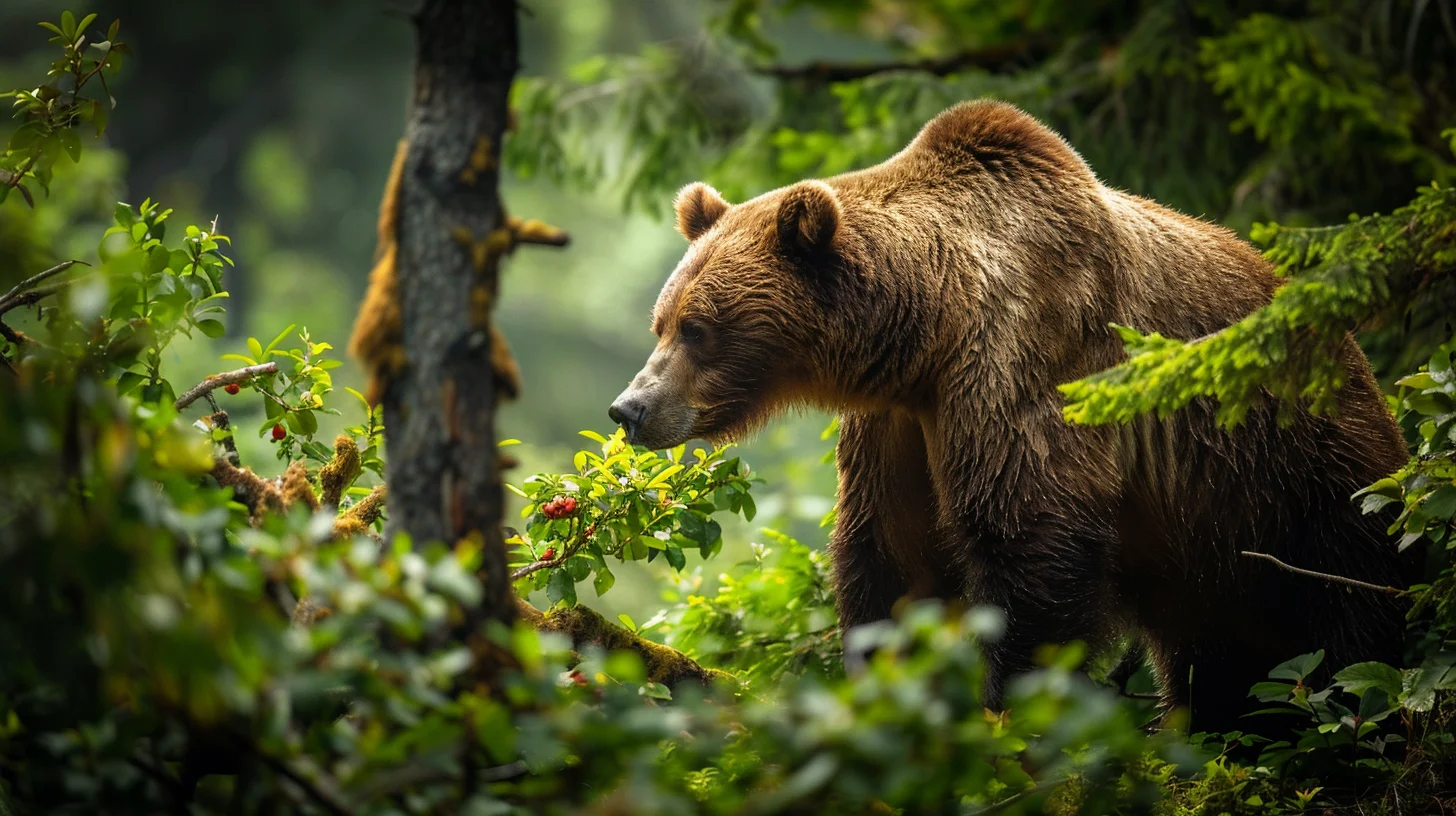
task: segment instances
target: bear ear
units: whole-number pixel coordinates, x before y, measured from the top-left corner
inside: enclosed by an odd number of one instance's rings
[[[714,188],[702,182],[695,182],[686,186],[677,194],[674,204],[676,216],[676,228],[687,240],[692,241],[704,234],[717,222],[730,206]]]
[[[808,180],[794,185],[788,188],[779,206],[777,217],[777,230],[781,246],[788,251],[809,254],[822,253],[830,248],[838,231],[841,215],[840,203],[833,189],[822,181]]]

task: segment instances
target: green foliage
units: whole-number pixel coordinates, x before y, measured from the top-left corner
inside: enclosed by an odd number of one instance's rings
[[[1109,182],[1195,213],[1213,213],[1240,226],[1276,216],[1291,224],[1336,218],[1353,209],[1395,207],[1421,182],[1449,183],[1456,169],[1429,123],[1449,123],[1454,108],[1447,94],[1456,43],[1447,4],[1346,1],[1285,3],[1262,12],[1231,3],[1080,3],[1010,0],[971,3],[724,0],[710,24],[711,36],[674,51],[659,46],[609,65],[597,60],[561,76],[530,77],[517,85],[522,126],[508,144],[507,161],[516,170],[590,188],[611,183],[631,205],[658,210],[675,188],[695,177],[708,179],[736,201],[809,175],[827,175],[879,162],[901,148],[928,118],[956,101],[990,95],[1015,102],[1058,128]],[[791,30],[810,18],[888,49],[895,58],[868,66],[806,61]]]
[[[34,206],[34,196],[25,182],[32,181],[48,193],[55,163],[63,153],[78,162],[82,148],[78,126],[85,121],[93,124],[97,138],[104,133],[114,102],[106,86],[108,76],[116,76],[130,47],[116,39],[120,22],[112,22],[104,39],[94,41],[88,38],[88,30],[97,17],[91,13],[78,21],[71,12],[65,11],[58,24],[45,22],[39,25],[55,35],[49,41],[61,47],[62,55],[51,64],[45,83],[32,90],[17,90],[0,94],[0,98],[14,97],[15,117],[22,122],[11,134],[5,149],[0,155],[0,205],[12,190],[18,191],[29,205]],[[99,82],[105,95],[99,99],[82,94],[93,79]]]
[[[1306,229],[1265,226],[1256,231],[1280,274],[1288,278],[1270,303],[1237,323],[1210,336],[1186,342],[1115,325],[1131,357],[1125,363],[1060,387],[1068,401],[1063,413],[1070,422],[1093,425],[1127,422],[1146,412],[1165,416],[1199,398],[1215,398],[1220,422],[1233,426],[1268,395],[1278,399],[1286,417],[1299,404],[1315,412],[1331,412],[1344,375],[1341,358],[1334,353],[1351,328],[1388,315],[1420,309],[1433,292],[1444,292],[1456,264],[1456,190],[1434,185],[1420,189],[1417,199],[1387,216],[1368,216],[1340,226]]]
[[[577,602],[576,584],[590,577],[599,597],[616,583],[606,558],[621,562],[645,560],[648,564],[661,555],[675,571],[686,565],[685,548],[696,549],[705,560],[722,549],[722,526],[711,517],[722,510],[741,514],[750,522],[756,513],[747,467],[736,458],[725,459],[726,448],[693,451],[692,461],[685,461],[685,445],[663,455],[625,444],[620,428],[610,439],[588,430],[581,434],[601,444],[600,453],[582,450],[574,456],[575,474],[536,474],[511,490],[529,501],[520,514],[529,520],[527,528],[507,543],[520,545],[528,559],[514,574],[525,591],[547,589],[551,603],[572,606]],[[571,500],[570,510],[557,511],[553,501]]]
[[[704,581],[701,569],[681,579],[675,592],[687,596],[642,625],[644,634],[661,636],[665,644],[681,650],[702,663],[733,672],[754,688],[770,688],[789,677],[809,676],[834,677],[841,673],[842,648],[835,618],[829,565],[826,555],[778,532],[764,529],[763,534],[773,545],[752,544],[752,560],[738,564],[718,577],[719,585],[713,595],[698,594]]]

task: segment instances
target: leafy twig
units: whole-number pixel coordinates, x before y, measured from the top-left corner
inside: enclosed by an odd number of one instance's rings
[[[261,375],[277,373],[277,365],[274,361],[258,365],[250,366],[232,371],[209,376],[176,399],[175,407],[179,412],[213,390],[227,385],[241,383]]]
[[[1331,582],[1344,584],[1394,596],[1404,596],[1407,591],[1394,587],[1374,584],[1346,577],[1313,571],[1292,566],[1269,554],[1247,551],[1242,551],[1240,555],[1266,560],[1287,571],[1304,576],[1311,577]]]

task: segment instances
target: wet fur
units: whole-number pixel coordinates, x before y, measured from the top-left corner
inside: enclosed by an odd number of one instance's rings
[[[1227,230],[1104,186],[1063,139],[1009,104],[980,102],[956,106],[928,124],[906,150],[874,168],[783,188],[730,208],[708,187],[680,195],[678,224],[693,243],[658,300],[653,327],[668,345],[686,319],[710,327],[680,387],[699,413],[694,436],[735,438],[789,406],[813,405],[841,412],[839,516],[831,544],[842,628],[885,618],[905,595],[962,598],[1003,606],[1010,622],[1005,638],[989,646],[988,706],[1000,705],[1008,676],[1031,667],[1036,644],[1083,639],[1095,645],[1131,628],[1148,644],[1169,706],[1192,706],[1194,730],[1238,728],[1248,688],[1281,660],[1318,648],[1328,650],[1327,665],[1400,660],[1404,613],[1398,601],[1289,574],[1237,553],[1254,549],[1306,568],[1400,586],[1412,579],[1413,563],[1398,560],[1379,520],[1360,516],[1348,496],[1403,464],[1406,450],[1363,355],[1350,338],[1341,349],[1348,376],[1335,419],[1302,415],[1287,429],[1259,408],[1232,434],[1215,427],[1211,406],[1198,403],[1165,421],[1146,419],[1127,427],[1087,428],[1065,424],[1056,386],[1105,368],[1124,358],[1109,321],[1180,338],[1195,338],[1232,324],[1269,300],[1278,282],[1260,254]]]

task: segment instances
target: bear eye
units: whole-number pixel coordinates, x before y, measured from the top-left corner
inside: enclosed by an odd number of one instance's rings
[[[706,339],[707,332],[703,325],[695,321],[688,320],[681,323],[678,333],[682,341],[689,346],[697,346],[702,344]]]

